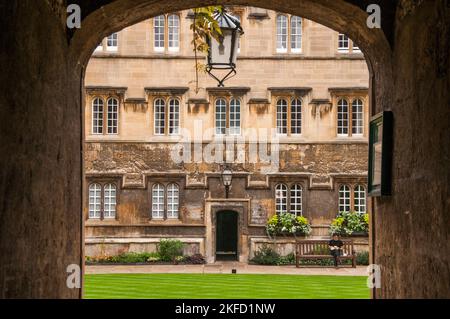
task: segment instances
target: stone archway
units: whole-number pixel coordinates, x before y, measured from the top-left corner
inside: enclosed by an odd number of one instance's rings
[[[82,29],[73,32],[65,27],[66,2],[58,0],[34,1],[34,0],[2,2],[0,6],[2,13],[0,41],[4,49],[0,54],[0,81],[2,96],[0,100],[0,157],[2,166],[0,180],[0,297],[80,298],[81,290],[66,288],[67,265],[83,263],[81,209],[82,187],[82,98],[83,72],[89,57],[99,40],[110,33],[160,13],[220,2],[215,0],[165,0],[104,0],[96,2],[79,0],[83,14]],[[371,74],[371,104],[373,113],[389,109],[394,112],[394,146],[393,197],[373,200],[374,209],[376,262],[383,266],[381,297],[449,297],[449,254],[438,254],[449,249],[448,228],[450,205],[448,198],[448,161],[450,149],[448,134],[450,92],[449,88],[450,16],[448,1],[379,0],[383,15],[382,29],[367,29],[365,7],[369,1],[290,0],[277,2],[266,0],[223,0],[221,4],[251,5],[299,15],[346,33],[356,41],[366,56]],[[411,241],[417,244],[413,251],[410,246]]]

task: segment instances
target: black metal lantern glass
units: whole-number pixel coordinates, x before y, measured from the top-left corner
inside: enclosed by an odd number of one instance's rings
[[[218,42],[215,38],[208,38],[207,40],[209,48],[207,59],[206,71],[215,79],[219,82],[218,86],[223,87],[224,86],[223,82],[236,74],[236,63],[240,36],[244,33],[238,18],[235,17],[223,10],[222,12],[216,12],[213,17],[217,21],[222,33],[222,34]],[[214,70],[229,70],[221,79],[211,72]]]

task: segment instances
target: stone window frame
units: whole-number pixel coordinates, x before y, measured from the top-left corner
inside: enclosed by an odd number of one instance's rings
[[[105,126],[106,130],[106,135],[118,135],[119,133],[119,118],[120,104],[120,100],[117,98],[113,97],[109,97],[106,102],[106,112],[104,112],[106,115],[106,122]],[[110,108],[109,110],[110,105],[110,101],[111,101],[114,100],[117,102],[116,108],[117,106],[116,115],[116,122],[114,127],[114,125],[110,126]],[[110,128],[112,129],[116,128],[116,131],[110,132]],[[115,119],[111,119],[112,121]]]
[[[153,136],[179,136],[181,133],[181,115],[182,97],[178,95],[173,95],[169,94],[163,95],[156,94],[151,97],[152,111]],[[159,99],[164,101],[164,124],[163,128],[165,133],[156,133],[156,118],[155,114],[156,110],[156,103]],[[173,100],[178,101],[178,133],[170,133],[170,102]]]
[[[304,208],[307,201],[305,197],[306,192],[307,180],[303,178],[277,178],[273,180],[272,179],[271,183],[273,203],[274,214],[278,214],[276,207],[276,189],[278,185],[285,185],[287,188],[287,209],[286,213],[291,213],[291,191],[294,185],[299,185],[301,188],[301,210],[300,215],[295,214],[295,216],[304,216]]]
[[[90,105],[91,109],[91,125],[90,127],[92,135],[100,136],[104,135],[115,136],[119,135],[120,121],[120,114],[121,114],[120,110],[122,102],[121,97],[115,94],[99,94],[92,96]],[[94,133],[94,103],[97,99],[101,100],[103,105],[102,118],[102,133]],[[113,133],[109,133],[109,127],[108,123],[109,115],[109,101],[113,99],[117,101],[117,132]]]
[[[275,119],[274,117],[275,123],[275,127],[277,135],[282,136],[287,136],[298,137],[302,136],[303,131],[304,109],[304,100],[302,96],[289,94],[285,95],[281,94],[277,94],[272,97],[274,97]],[[285,100],[287,103],[286,129],[286,133],[278,133],[278,104],[280,100]],[[294,100],[300,100],[300,133],[292,133],[292,105]]]
[[[337,100],[336,115],[337,113],[336,128],[336,132],[337,136],[346,137],[351,136],[350,133],[350,113],[349,108],[350,110],[348,99],[342,98],[338,98]],[[345,106],[346,110],[342,112],[339,109],[344,108]],[[343,116],[342,120],[339,118],[340,112]],[[340,121],[342,121],[342,125],[339,125]],[[342,133],[344,131],[346,131],[346,133]],[[342,131],[341,133],[340,131],[341,129]]]
[[[360,54],[362,53],[358,45],[344,33],[337,32],[337,42],[336,40],[337,46],[337,53],[340,54]],[[345,38],[348,44],[348,47],[342,48],[340,46],[341,40],[341,36]]]
[[[150,210],[149,219],[153,221],[181,221],[182,218],[181,213],[181,208],[184,201],[184,190],[183,185],[182,178],[169,178],[171,179],[163,178],[152,178],[148,183],[148,197],[150,200]],[[153,187],[158,184],[162,185],[164,190],[164,203],[163,218],[157,218],[153,217]],[[175,218],[168,218],[168,186],[172,184],[177,185],[178,189],[178,216]]]
[[[334,110],[335,108],[334,115],[335,131],[336,137],[341,138],[365,138],[367,135],[368,125],[366,117],[366,114],[368,114],[369,109],[368,97],[365,93],[361,93],[361,91],[367,91],[364,87],[364,89],[355,88],[355,92],[351,92],[353,89],[339,88],[331,88],[328,90],[332,91],[332,103]],[[344,100],[348,103],[347,116],[348,125],[347,128],[347,134],[342,134],[338,133],[338,104],[340,100]],[[362,134],[357,134],[353,133],[353,103],[357,100],[361,100],[362,104]]]
[[[244,101],[243,97],[237,94],[215,94],[213,98],[213,118],[214,132],[214,136],[242,136],[242,121],[243,107]],[[225,100],[225,109],[226,107],[225,116],[225,123],[226,121],[225,130],[225,134],[217,133],[217,129],[216,122],[217,119],[216,104],[218,100]],[[230,121],[231,115],[230,117],[231,101],[235,100],[239,101],[240,106],[239,115],[239,133],[230,133],[230,125],[231,119]]]
[[[98,53],[105,53],[103,52],[110,53],[118,53],[119,51],[120,37],[121,37],[120,32],[115,32],[102,39],[102,41],[98,44],[93,53],[95,54]],[[115,35],[116,46],[109,46],[108,43],[110,37]]]
[[[99,97],[94,97],[91,102],[91,134],[96,135],[103,135],[105,132],[104,114],[105,112],[105,104],[103,99]],[[99,125],[99,121],[101,121],[101,125]],[[100,106],[103,109],[99,110]]]
[[[352,189],[354,199],[353,200],[354,211],[358,213],[367,213],[367,185],[357,184],[353,187],[353,191]],[[358,206],[362,206],[364,207],[364,210],[362,211],[356,210],[356,197],[357,189],[358,187],[362,187],[364,191],[365,197],[363,198],[364,204],[362,205],[359,202]],[[361,200],[360,198],[359,200]]]
[[[118,209],[120,201],[120,183],[117,179],[105,178],[87,178],[87,198],[86,196],[87,203],[87,220],[101,220],[99,221],[118,220],[119,218],[119,214]],[[95,184],[100,185],[101,190],[101,194],[100,199],[101,199],[100,208],[100,218],[94,217],[90,217],[90,187]],[[116,190],[115,203],[115,213],[114,217],[104,217],[105,201],[105,187],[108,185],[114,185]]]
[[[275,33],[275,54],[303,54],[303,41],[305,32],[304,21],[305,19],[299,16],[283,13],[277,13],[275,16],[274,35]],[[286,37],[286,49],[280,48],[278,46],[278,36],[279,32],[278,24],[278,20],[281,15],[285,17],[287,22]],[[301,23],[300,32],[300,49],[292,49],[292,18],[299,18]]]
[[[151,34],[153,51],[156,53],[178,53],[181,51],[182,35],[182,24],[181,13],[177,12],[171,12],[173,13],[162,14],[154,17],[151,21],[152,26],[151,29],[152,30]],[[178,47],[169,47],[169,18],[175,15],[178,19]],[[156,34],[155,29],[155,22],[157,17],[164,17],[164,47],[155,47],[155,38]]]
[[[348,212],[352,211],[352,187],[346,184],[340,184],[338,188],[338,212]],[[341,200],[345,201],[342,205],[343,205],[343,209],[341,209]],[[341,193],[347,194],[345,196],[341,196]],[[349,206],[347,211],[346,207]],[[347,199],[348,201],[348,205],[347,204]],[[348,197],[347,195],[348,192]]]
[[[366,214],[368,209],[367,202],[368,195],[367,190],[367,184],[363,182],[359,181],[355,181],[349,182],[343,181],[345,182],[339,182],[337,185],[337,212],[340,212],[340,191],[341,187],[346,186],[349,188],[350,195],[349,200],[349,207],[350,205],[349,211],[352,212],[356,212],[362,214]],[[355,206],[355,190],[357,186],[363,186],[366,197],[365,195],[365,201],[364,199],[365,205],[364,204],[365,209],[364,212],[362,212],[356,211]]]
[[[351,129],[351,135],[360,137],[364,135],[364,126],[365,122],[364,117],[365,104],[363,100],[361,98],[355,97],[357,98],[354,98],[349,106],[349,116],[350,114],[349,123],[349,134]],[[361,105],[362,109],[361,114],[362,112],[362,120],[361,118],[362,123],[361,127],[362,133],[355,133],[354,131],[355,127],[353,121],[354,123],[354,119],[355,113],[360,113],[358,112],[354,112],[353,108],[356,101],[361,101]]]
[[[105,44],[106,42],[106,51],[109,52],[118,52],[119,46],[119,33],[117,32],[115,32],[106,37]],[[109,45],[110,41],[115,42],[115,45]]]

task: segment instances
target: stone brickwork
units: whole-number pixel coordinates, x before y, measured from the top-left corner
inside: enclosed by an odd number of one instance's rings
[[[95,246],[94,238],[108,238],[107,243],[101,243],[102,247],[111,245],[116,246],[113,238],[144,238],[148,236],[155,238],[174,235],[184,238],[204,235],[207,230],[205,214],[210,214],[205,203],[206,198],[224,199],[224,189],[218,174],[221,164],[177,164],[172,161],[170,153],[175,144],[161,143],[101,143],[88,142],[85,148],[85,166],[88,184],[100,180],[117,181],[120,195],[117,211],[117,220],[111,221],[86,220],[86,236],[90,244],[88,254],[98,252],[100,248]],[[248,164],[231,166],[235,175],[230,190],[230,198],[250,199],[248,224],[257,227],[248,231],[249,236],[261,234],[269,218],[275,213],[275,199],[274,188],[276,183],[289,181],[302,183],[304,187],[303,198],[303,214],[315,225],[313,235],[319,238],[328,237],[328,225],[338,210],[337,201],[339,184],[366,183],[366,166],[367,144],[345,144],[283,144],[280,156],[281,160],[279,171],[265,176],[264,184],[252,182],[254,173],[258,173],[258,165]],[[157,221],[151,219],[151,182],[168,179],[185,186],[186,178],[193,174],[204,184],[188,184],[181,190],[180,211],[180,223],[193,226],[197,225],[202,227],[182,227],[174,220]],[[88,215],[88,204],[86,200],[84,209],[85,219]],[[127,246],[129,250],[138,245],[137,244]],[[106,248],[110,253],[118,249]],[[136,184],[129,184],[131,178]],[[324,179],[330,183],[323,185]],[[248,144],[244,148],[248,153]],[[225,202],[221,205],[226,208]],[[320,226],[321,231],[315,226]]]

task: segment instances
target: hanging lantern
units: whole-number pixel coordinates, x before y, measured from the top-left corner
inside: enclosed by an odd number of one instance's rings
[[[236,74],[236,63],[240,36],[244,34],[239,19],[228,13],[224,10],[221,12],[216,12],[212,17],[217,21],[222,33],[218,42],[215,38],[208,38],[207,40],[209,48],[207,59],[206,71],[215,79],[218,81],[218,86],[223,87],[224,86],[223,82]],[[211,72],[214,70],[224,71],[229,71],[225,76],[220,79]]]

